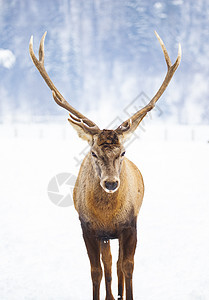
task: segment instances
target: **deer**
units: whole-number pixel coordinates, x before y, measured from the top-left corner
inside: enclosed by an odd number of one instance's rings
[[[73,195],[74,206],[78,214],[81,225],[83,237],[87,252],[90,261],[93,296],[93,300],[100,300],[100,285],[103,274],[102,270],[101,261],[103,262],[104,270],[106,293],[106,300],[114,300],[111,288],[112,274],[112,258],[110,244],[110,239],[118,239],[119,243],[119,252],[117,264],[118,288],[118,299],[124,299],[124,293],[127,300],[133,300],[133,286],[132,282],[134,265],[134,258],[137,241],[137,218],[141,207],[144,194],[144,185],[143,178],[139,170],[134,163],[125,157],[125,152],[124,143],[131,136],[148,112],[154,108],[157,101],[165,91],[169,83],[180,63],[181,57],[181,45],[178,46],[178,55],[174,64],[172,64],[165,46],[159,35],[155,32],[157,38],[161,46],[167,66],[167,72],[163,82],[155,95],[149,103],[135,113],[114,130],[105,129],[101,130],[96,124],[70,105],[54,85],[45,69],[44,62],[44,44],[46,31],[40,41],[39,54],[39,59],[35,56],[33,48],[33,36],[30,37],[29,50],[32,61],[51,90],[55,102],[69,112],[69,122],[77,132],[79,137],[87,142],[90,146],[90,150],[83,160],[80,168],[74,188]]]

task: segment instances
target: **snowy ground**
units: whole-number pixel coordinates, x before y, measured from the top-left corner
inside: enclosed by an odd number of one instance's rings
[[[22,131],[30,133],[30,138],[10,128],[0,127],[0,186],[1,190],[0,225],[0,300],[72,300],[91,299],[91,284],[89,264],[76,211],[72,206],[65,208],[54,205],[47,196],[47,188],[49,180],[58,173],[65,172],[77,174],[78,170],[74,159],[85,146],[70,129],[69,133],[62,132],[60,138],[53,138],[54,132],[59,132],[59,128],[51,127],[46,125],[45,131],[34,131],[29,128]],[[202,138],[197,139],[192,131],[192,138],[195,142],[186,137],[179,140],[167,138],[171,132],[163,132],[167,140],[153,138],[147,139],[138,139],[127,148],[127,156],[134,161],[143,174],[146,189],[144,200],[138,221],[138,244],[135,256],[134,285],[134,299],[153,300],[204,300],[209,299],[209,196],[208,188],[209,170],[209,135]],[[112,241],[113,265],[113,294],[117,296],[116,270],[115,265],[117,257],[117,241]],[[105,298],[104,287],[104,282],[102,282],[101,291],[101,299]],[[47,139],[43,137],[48,129]],[[178,127],[175,132],[182,132]]]

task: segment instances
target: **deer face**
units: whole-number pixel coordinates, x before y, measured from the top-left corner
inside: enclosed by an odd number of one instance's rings
[[[94,137],[93,146],[92,144],[91,151],[92,163],[94,168],[97,175],[100,179],[100,184],[103,189],[108,193],[113,193],[119,189],[120,183],[120,174],[122,163],[125,153],[124,147],[120,142],[118,136],[116,132],[112,130],[102,130],[99,135]]]

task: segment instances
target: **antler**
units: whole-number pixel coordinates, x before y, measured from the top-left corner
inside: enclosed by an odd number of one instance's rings
[[[45,69],[44,64],[44,43],[47,32],[45,32],[41,39],[40,43],[39,52],[39,61],[36,57],[33,50],[33,36],[31,36],[29,47],[30,56],[31,56],[33,62],[43,78],[48,86],[52,90],[52,94],[54,99],[56,103],[70,112],[70,117],[69,121],[74,124],[84,129],[84,131],[89,133],[93,135],[94,134],[98,133],[100,130],[98,126],[93,122],[87,118],[82,114],[71,106],[64,98],[55,86],[51,80]]]
[[[162,84],[156,94],[146,106],[138,111],[130,118],[121,124],[116,130],[117,134],[121,134],[125,137],[127,135],[128,135],[134,131],[142,120],[146,115],[148,112],[154,108],[157,101],[161,96],[167,87],[169,83],[180,63],[181,57],[181,46],[179,43],[178,54],[177,58],[174,64],[172,65],[171,61],[165,46],[162,40],[155,30],[155,33],[160,43],[161,47],[163,51],[166,62],[168,68],[166,76]]]

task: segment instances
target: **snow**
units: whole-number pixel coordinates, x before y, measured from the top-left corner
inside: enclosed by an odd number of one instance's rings
[[[12,68],[15,62],[16,58],[12,51],[7,49],[1,49],[0,47],[0,65],[1,65],[6,68],[8,69]]]
[[[1,266],[0,271],[0,300],[21,300],[25,299],[52,300],[79,300],[84,298],[88,300],[92,299],[90,270],[77,213],[73,207],[60,207],[53,204],[47,196],[47,186],[52,177],[62,172],[67,172],[77,175],[79,169],[74,159],[86,146],[66,124],[66,133],[63,135],[63,125],[62,125],[0,126],[1,145],[0,150],[0,180],[1,184],[0,235],[1,244],[0,251]],[[145,183],[145,196],[138,220],[138,244],[135,256],[134,285],[134,299],[153,300],[204,300],[209,299],[209,239],[209,220],[208,183],[209,174],[208,143],[208,128],[193,128],[195,136],[186,127],[167,129],[167,135],[160,128],[157,140],[158,128],[146,128],[146,132],[140,132],[141,138],[134,141],[127,149],[127,155],[141,170]],[[113,295],[117,297],[116,263],[117,257],[117,240],[111,241],[113,260]],[[101,299],[105,298],[104,280],[101,289]]]

